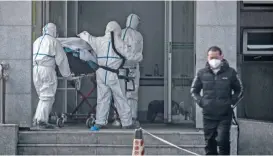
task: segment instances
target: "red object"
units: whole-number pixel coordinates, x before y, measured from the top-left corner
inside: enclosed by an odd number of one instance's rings
[[[141,153],[141,155],[144,155],[144,148]]]
[[[133,155],[134,156],[140,156],[144,155],[144,140],[142,139],[134,139],[133,144],[134,142],[133,147],[133,153],[132,151]]]
[[[137,140],[135,140],[135,145],[139,145],[139,141]]]

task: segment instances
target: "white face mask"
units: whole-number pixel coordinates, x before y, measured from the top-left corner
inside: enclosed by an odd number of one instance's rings
[[[209,63],[211,67],[212,68],[214,69],[219,67],[221,63],[221,60],[217,59],[211,59],[213,60],[209,60],[208,64]]]

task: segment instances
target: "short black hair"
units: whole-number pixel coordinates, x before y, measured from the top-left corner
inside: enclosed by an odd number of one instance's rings
[[[207,50],[207,54],[209,51],[217,52],[215,51],[219,51],[219,54],[222,55],[222,51],[221,48],[220,48],[217,46],[212,46]]]

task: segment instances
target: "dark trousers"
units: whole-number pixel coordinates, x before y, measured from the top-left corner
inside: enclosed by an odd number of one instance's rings
[[[223,120],[217,120],[205,119],[204,117],[203,121],[204,127],[204,133],[206,145],[205,148],[206,155],[218,155],[217,146],[219,147],[219,154],[222,155],[230,155],[230,133],[231,123],[231,119]]]

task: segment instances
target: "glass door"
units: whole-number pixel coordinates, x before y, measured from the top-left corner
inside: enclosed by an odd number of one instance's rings
[[[78,1],[70,1],[64,0],[66,1],[53,1],[47,2],[44,8],[46,9],[44,15],[44,25],[49,22],[56,24],[58,36],[59,37],[63,38],[64,37],[75,37],[77,33],[78,29]],[[57,112],[71,112],[73,107],[77,105],[77,102],[78,98],[76,93],[75,95],[75,90],[66,80],[61,77],[58,77],[58,85],[55,102],[59,104],[53,106],[53,110]]]

